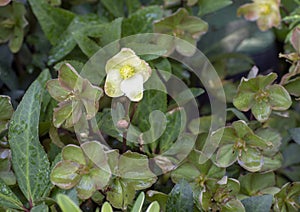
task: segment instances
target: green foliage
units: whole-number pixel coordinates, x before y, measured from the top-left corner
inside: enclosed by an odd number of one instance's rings
[[[202,16],[209,13],[216,11],[225,7],[233,3],[232,2],[231,0],[217,0],[212,3],[208,2],[204,0],[198,0],[199,10],[198,15]]]
[[[246,211],[269,211],[271,210],[272,202],[272,195],[265,195],[261,196],[258,196],[250,197],[246,199],[242,200],[242,202],[244,206]]]
[[[192,211],[193,205],[193,195],[192,190],[190,186],[186,181],[182,180],[182,181],[175,185],[171,192],[170,193],[166,205],[167,203],[166,211]]]
[[[108,169],[106,160],[105,155],[101,146],[97,141],[92,142],[87,142],[81,145],[81,148],[77,146],[73,145],[69,145],[63,148],[62,153],[62,161],[56,164],[51,173],[51,182],[61,188],[65,189],[69,189],[75,186],[79,197],[82,199],[87,199],[91,197],[95,191],[99,189],[103,189],[108,183],[110,177],[110,173]],[[104,166],[106,169],[103,170]]]
[[[238,88],[238,92],[236,97],[234,98],[233,103],[239,110],[243,111],[247,111],[250,109],[253,114],[258,121],[262,122],[266,121],[269,117],[272,110],[286,110],[290,107],[292,103],[291,98],[287,91],[282,86],[277,84],[271,85],[277,77],[276,73],[272,73],[266,76],[260,76],[248,80],[248,79],[243,78]]]
[[[1,180],[0,181],[0,202],[2,207],[5,207],[13,209],[21,209],[22,211],[22,203],[18,198],[6,184]]]
[[[172,15],[163,19],[159,21],[154,24],[154,32],[173,35],[183,40],[175,39],[174,38],[174,42],[169,44],[173,46],[177,51],[184,55],[189,56],[194,54],[196,50],[190,48],[184,41],[186,41],[194,45],[196,44],[197,40],[199,40],[200,36],[206,32],[208,28],[208,24],[199,18],[193,16],[189,16],[189,14],[187,10],[181,8]]]
[[[42,96],[43,88],[39,81],[35,81],[27,91],[12,117],[9,129],[8,138],[9,136],[9,143],[12,153],[12,162],[19,186],[22,192],[29,202],[34,202],[43,197],[47,196],[51,185],[49,181],[50,165],[45,151],[39,140],[38,131],[39,119]]]
[[[94,211],[109,212],[122,210],[135,212],[202,211],[280,211],[295,212],[300,210],[300,101],[300,52],[299,1],[254,1],[250,2],[225,0],[87,0],[33,0],[23,1],[0,0],[0,211],[22,211],[26,212],[55,211],[69,212]],[[275,62],[277,52],[282,60]],[[273,49],[275,39],[279,48]],[[258,22],[251,25],[247,20]]]
[[[5,7],[0,7],[0,18],[1,22],[0,27],[0,43],[4,43],[8,41],[9,41],[9,47],[12,52],[15,53],[19,51],[23,42],[24,34],[24,29],[23,29],[27,24],[25,17],[26,10],[23,4],[19,2],[14,1],[11,5],[3,6]]]
[[[50,94],[55,100],[59,101],[59,106],[54,110],[53,117],[53,122],[54,126],[58,128],[62,125],[68,128],[73,126],[80,120],[81,116],[85,116],[89,120],[95,116],[99,106],[98,100],[99,100],[103,93],[102,89],[94,86],[87,80],[80,77],[76,71],[69,63],[61,65],[59,72],[58,79],[54,79],[47,82],[47,88]]]
[[[59,206],[62,211],[63,212],[73,211],[76,212],[81,212],[80,208],[66,195],[62,194],[58,194],[56,198],[57,200],[57,202]]]

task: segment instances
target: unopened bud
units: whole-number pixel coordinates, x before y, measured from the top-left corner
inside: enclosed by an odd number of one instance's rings
[[[120,129],[127,129],[129,125],[129,122],[127,120],[121,119],[123,120],[119,120],[117,123],[117,127]]]

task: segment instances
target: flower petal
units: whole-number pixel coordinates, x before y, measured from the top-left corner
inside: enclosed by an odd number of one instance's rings
[[[251,110],[251,111],[254,116],[259,122],[263,122],[267,120],[269,117],[271,113],[271,107],[269,103],[262,101],[263,102],[255,103],[253,106]]]
[[[69,63],[62,64],[59,70],[58,79],[61,84],[61,86],[67,89],[68,90],[72,90],[77,89],[78,91],[81,87],[81,83],[82,79],[76,71]]]
[[[67,160],[73,162],[75,162],[79,164],[86,165],[86,160],[83,152],[81,148],[78,146],[70,144],[63,148],[62,152],[62,156],[63,160]]]
[[[242,92],[238,92],[237,96],[233,99],[233,105],[238,109],[242,111],[248,111],[252,106],[254,102],[254,97],[255,93],[250,92],[246,92],[240,91]]]
[[[118,70],[114,69],[116,70],[111,70],[107,75],[104,88],[106,95],[110,96],[111,97],[118,97],[123,95],[124,94],[121,90],[120,87],[120,83],[121,85],[122,80],[121,76]]]
[[[260,14],[260,10],[258,8],[257,4],[253,3],[249,3],[251,4],[246,4],[240,7],[237,11],[237,15],[239,16],[244,15],[245,19],[249,20],[250,21],[254,21],[258,19]]]
[[[143,78],[141,74],[137,74],[132,77],[122,81],[121,84],[121,89],[125,94],[131,101],[136,101],[136,102],[141,100],[143,96]]]
[[[298,27],[294,28],[294,29],[292,33],[291,39],[290,40],[295,50],[299,53],[300,51],[300,28]]]
[[[94,185],[98,190],[103,189],[108,183],[110,179],[111,175],[110,173],[105,170],[98,168],[95,168],[91,169],[89,174]]]
[[[240,166],[251,172],[255,172],[260,170],[262,168],[264,161],[263,162],[263,157],[260,151],[256,149],[252,148],[248,148],[247,151],[243,151],[241,157],[238,158],[238,162]]]
[[[81,94],[80,93],[80,97],[84,106],[86,110],[87,116],[86,114],[88,120],[95,116],[99,108],[99,100],[103,93],[102,89],[96,86],[93,86],[88,80],[84,79],[83,82],[83,90]]]
[[[141,74],[143,77],[143,82],[146,82],[149,78],[151,76],[152,70],[148,63],[143,60],[141,60],[141,62],[139,66],[134,67],[138,74]]]
[[[91,197],[96,190],[96,188],[90,176],[88,175],[83,175],[80,181],[76,187],[76,190],[80,199],[87,199]]]
[[[53,123],[56,128],[58,128],[64,123],[66,119],[70,117],[72,113],[72,102],[70,101],[66,101],[59,104],[59,107],[54,109],[53,118]]]
[[[108,60],[106,64],[105,69],[106,73],[108,73],[114,70],[121,68],[121,66],[126,65],[130,65],[135,67],[140,65],[141,61],[141,59],[136,55],[134,51],[129,48],[122,48],[120,52]]]
[[[69,189],[73,187],[79,182],[81,177],[76,173],[78,171],[79,167],[79,165],[73,162],[69,161],[62,161],[58,163],[57,163],[55,167],[53,169],[50,176],[51,182],[55,185],[61,188],[65,189]]]
[[[47,82],[47,89],[50,95],[57,101],[62,101],[66,99],[70,93],[70,92],[64,89],[60,84],[59,80],[57,79],[52,79]]]
[[[217,166],[222,167],[227,167],[233,164],[237,159],[238,155],[238,151],[235,150],[233,144],[226,144],[228,145],[221,146],[217,152],[216,156],[216,160]]]
[[[286,110],[291,106],[292,102],[291,98],[289,94],[285,89],[285,88],[280,85],[278,85],[276,84],[269,87],[270,96],[270,103],[272,107],[272,109],[277,110]]]

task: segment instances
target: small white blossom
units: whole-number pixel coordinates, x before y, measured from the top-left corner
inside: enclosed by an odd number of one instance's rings
[[[149,65],[145,61],[141,59],[136,55],[134,51],[128,48],[122,48],[120,52],[108,60],[105,69],[107,74],[104,89],[106,94],[111,97],[119,97],[124,95],[128,97],[132,101],[136,102],[141,100],[143,96],[143,85],[149,78],[151,74],[151,69]]]

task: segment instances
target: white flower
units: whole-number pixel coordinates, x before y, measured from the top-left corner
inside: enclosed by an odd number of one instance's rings
[[[106,94],[111,97],[119,97],[124,95],[128,97],[132,101],[136,102],[141,100],[143,96],[143,84],[149,79],[152,70],[148,64],[137,56],[134,51],[128,48],[122,48],[120,52],[108,60],[105,69],[107,74],[104,89]]]

